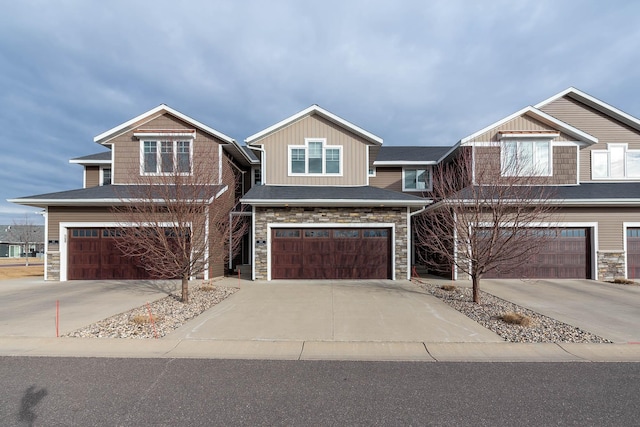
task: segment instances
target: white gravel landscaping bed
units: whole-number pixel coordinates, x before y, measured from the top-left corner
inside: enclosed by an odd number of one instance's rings
[[[463,314],[502,337],[505,341],[521,343],[611,343],[611,341],[588,332],[504,300],[486,292],[480,291],[481,304],[472,303],[472,290],[468,288],[457,287],[453,290],[444,290],[440,286],[429,283],[427,279],[415,280],[416,284],[429,293],[437,297]],[[528,327],[504,322],[500,317],[509,312],[518,313],[529,318],[532,322]]]
[[[239,290],[238,288],[219,286],[206,283],[189,288],[189,304],[184,304],[180,301],[180,295],[171,295],[121,314],[116,315],[64,335],[68,337],[91,338],[161,338],[191,319],[217,304]],[[150,321],[149,311],[151,312],[154,322]]]

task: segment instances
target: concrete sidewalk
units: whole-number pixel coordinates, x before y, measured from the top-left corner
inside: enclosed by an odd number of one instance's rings
[[[443,362],[640,362],[640,345],[618,344],[519,344],[502,342],[498,343],[448,343],[394,342],[276,341],[163,339],[155,340],[48,338],[0,337],[0,356],[94,357],[145,358],[253,359],[286,360],[333,360]]]
[[[628,344],[519,344],[503,342],[498,336],[407,281],[293,282],[289,281],[257,282],[241,281],[229,278],[219,284],[240,287],[240,291],[162,339],[92,339],[27,336],[0,333],[0,356],[110,357],[153,358],[217,358],[250,359],[403,361],[529,362],[610,361],[640,362],[640,345]],[[152,298],[167,291],[158,287],[158,283],[138,283],[128,290],[116,283],[98,285],[95,281],[79,284],[49,283],[44,285],[27,282],[4,286],[4,296],[11,302],[18,303],[21,286],[26,286],[27,295],[45,293],[47,300],[58,293],[71,296],[78,309],[91,302],[97,288],[107,297],[99,306],[103,310],[120,298],[126,299],[112,308],[118,310],[138,299]],[[76,320],[93,318],[97,315],[85,306],[86,318],[79,315]]]

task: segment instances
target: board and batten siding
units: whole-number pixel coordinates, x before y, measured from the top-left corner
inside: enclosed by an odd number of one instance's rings
[[[114,154],[113,167],[113,184],[126,184],[139,183],[140,171],[140,139],[134,136],[134,132],[139,129],[150,130],[156,129],[163,130],[193,130],[193,126],[168,114],[164,114],[131,126],[130,130],[109,141],[113,146],[112,150]],[[212,182],[217,182],[218,146],[221,142],[214,137],[201,131],[196,131],[196,137],[193,141],[193,156],[194,162],[200,162],[204,156],[211,157]]]
[[[626,125],[568,96],[564,96],[540,108],[544,112],[599,139],[597,143],[580,150],[580,181],[592,181],[591,172],[591,150],[607,150],[607,143],[627,143],[629,149],[640,149],[640,133]]]
[[[263,175],[266,179],[266,184],[273,185],[303,185],[346,186],[366,185],[368,172],[367,151],[370,142],[317,115],[311,115],[294,122],[287,126],[252,143],[252,145],[263,145],[266,155],[265,173]],[[321,176],[288,176],[288,164],[289,160],[288,147],[292,145],[305,146],[305,138],[318,138],[326,139],[326,145],[333,146],[342,146],[342,176],[325,175]]]
[[[88,188],[93,187],[100,185],[100,166],[86,166],[84,171],[85,177],[84,188]]]

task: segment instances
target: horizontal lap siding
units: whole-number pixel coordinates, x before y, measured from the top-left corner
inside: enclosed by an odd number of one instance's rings
[[[607,148],[607,143],[628,143],[630,149],[640,149],[640,133],[594,109],[566,96],[540,108],[546,113],[597,138],[599,142],[580,151],[580,181],[591,181],[591,155],[590,151],[594,149],[598,150]]]
[[[370,185],[375,187],[402,192],[402,167],[393,167],[389,168],[385,167],[376,167],[376,177],[370,177],[369,180]]]
[[[367,162],[367,150],[369,145],[367,141],[327,120],[316,115],[312,115],[301,119],[282,129],[254,143],[263,144],[266,154],[265,176],[268,185],[325,185],[330,186],[365,185],[369,166]],[[326,138],[326,145],[342,146],[342,176],[294,177],[288,177],[288,145],[305,145],[305,138]]]
[[[117,219],[108,207],[58,207],[52,206],[48,208],[48,226],[49,240],[60,240],[59,229],[60,222],[113,222]]]
[[[85,188],[94,187],[100,185],[100,170],[99,166],[85,166]]]
[[[610,208],[566,208],[559,210],[556,214],[558,221],[565,222],[598,222],[598,250],[607,251],[621,251],[624,249],[623,238],[623,222],[640,222],[640,208]]]

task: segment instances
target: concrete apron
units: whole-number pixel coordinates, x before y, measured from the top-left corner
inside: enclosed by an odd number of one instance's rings
[[[448,343],[479,342],[503,342],[501,338],[407,281],[299,281],[241,282],[240,291],[170,334],[165,338],[174,340],[305,341],[366,342],[444,342]],[[239,283],[229,282],[233,286]]]

